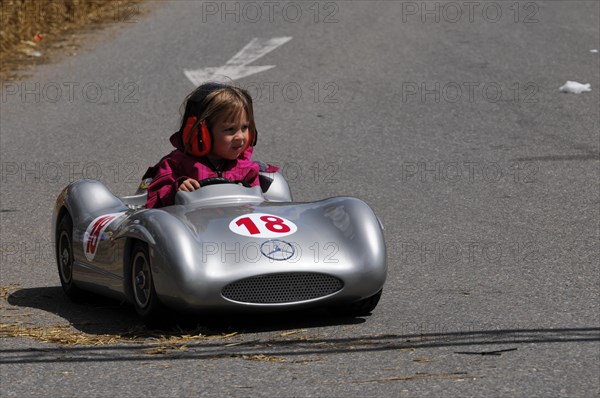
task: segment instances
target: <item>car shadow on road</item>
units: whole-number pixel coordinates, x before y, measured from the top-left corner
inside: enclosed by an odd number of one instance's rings
[[[185,320],[175,329],[159,332],[145,329],[130,306],[94,295],[86,303],[74,304],[66,299],[60,287],[19,289],[6,297],[9,304],[23,308],[33,308],[59,315],[81,332],[109,339],[100,344],[58,341],[59,345],[33,349],[28,346],[3,349],[0,364],[13,364],[63,362],[89,362],[193,360],[229,358],[299,362],[303,363],[321,360],[327,355],[344,353],[351,354],[434,348],[449,348],[457,355],[511,355],[521,347],[542,344],[586,344],[600,341],[600,327],[562,327],[550,328],[467,330],[446,331],[438,333],[407,333],[401,329],[384,334],[352,335],[348,337],[338,337],[314,328],[325,326],[362,323],[364,318],[333,317],[327,313],[312,312],[236,317],[228,316],[204,318],[200,323],[197,318]],[[273,334],[251,335],[262,331],[277,331]],[[3,328],[3,336],[8,338],[7,329]],[[43,328],[52,329],[51,325],[44,324]],[[12,306],[7,312],[16,312]]]
[[[51,313],[63,318],[76,329],[87,334],[106,334],[131,337],[137,334],[141,337],[154,333],[144,326],[131,305],[98,295],[88,294],[81,303],[75,303],[66,298],[61,287],[41,287],[15,290],[7,298],[8,303],[14,306],[25,308],[34,308]],[[273,331],[279,331],[339,325],[359,324],[365,322],[364,318],[348,316],[335,316],[324,310],[317,309],[313,310],[291,311],[280,313],[249,313],[230,312],[219,314],[212,313],[190,314],[179,314],[175,323],[171,326],[160,331],[161,335],[173,336],[188,335],[192,332],[208,336],[236,332],[240,334]]]
[[[8,303],[21,307],[35,308],[53,313],[65,319],[82,332],[109,338],[101,343],[73,341],[51,341],[59,344],[32,348],[28,345],[2,348],[0,358],[0,364],[115,362],[139,362],[148,363],[157,361],[235,359],[297,363],[306,363],[325,360],[329,355],[411,351],[419,349],[436,348],[450,350],[455,355],[485,356],[526,355],[518,352],[523,346],[528,350],[543,344],[587,344],[600,342],[600,327],[570,327],[514,329],[460,330],[435,333],[410,333],[392,329],[386,334],[353,334],[343,336],[307,328],[357,322],[356,318],[335,318],[310,313],[253,318],[202,322],[201,330],[183,328],[159,333],[134,328],[140,325],[133,310],[117,302],[97,297],[85,304],[72,304],[65,299],[60,288],[48,288],[21,289],[8,296]],[[251,335],[256,332],[289,330],[296,329],[289,332]],[[3,337],[9,337],[3,327]],[[53,327],[44,325],[48,330]]]

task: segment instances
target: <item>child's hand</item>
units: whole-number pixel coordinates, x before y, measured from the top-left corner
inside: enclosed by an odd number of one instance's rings
[[[192,178],[188,178],[181,183],[178,189],[178,191],[192,192],[200,188],[200,185],[198,181]]]

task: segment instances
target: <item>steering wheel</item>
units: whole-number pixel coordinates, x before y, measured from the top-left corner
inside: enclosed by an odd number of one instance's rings
[[[198,181],[201,188],[202,187],[203,187],[211,185],[222,184],[233,184],[238,183],[227,178],[221,177],[211,177]]]
[[[248,188],[251,185],[247,182],[242,180],[231,180],[227,178],[223,177],[211,177],[198,181],[201,187],[219,184],[238,184]]]

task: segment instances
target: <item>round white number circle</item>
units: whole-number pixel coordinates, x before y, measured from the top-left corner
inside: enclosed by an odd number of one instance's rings
[[[270,214],[260,213],[251,213],[236,218],[230,222],[229,229],[233,232],[244,236],[264,238],[275,238],[290,235],[297,231],[297,226],[291,221],[281,217]]]

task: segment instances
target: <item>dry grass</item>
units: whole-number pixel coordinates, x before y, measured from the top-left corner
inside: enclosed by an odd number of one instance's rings
[[[140,329],[119,335],[92,335],[76,331],[67,325],[57,325],[45,327],[28,326],[20,322],[8,323],[0,322],[0,339],[9,338],[23,338],[45,343],[58,344],[62,346],[113,346],[120,343],[131,344],[142,344],[146,346],[143,350],[144,355],[155,356],[171,355],[187,350],[189,344],[194,342],[230,338],[238,334],[236,333],[223,334],[218,336],[208,336],[201,333],[190,332],[183,334],[156,334],[151,331]],[[253,355],[223,354],[222,358],[236,358],[250,361],[269,362],[287,362],[284,357],[260,354]],[[307,363],[313,361],[298,361],[302,363]]]
[[[180,351],[185,349],[188,344],[200,341],[228,339],[238,334],[234,333],[215,335],[204,334],[202,329],[194,330],[165,332],[149,330],[143,327],[133,328],[127,332],[116,334],[88,334],[75,330],[69,325],[34,326],[23,322],[14,322],[8,323],[0,322],[0,338],[22,338],[31,339],[39,342],[57,344],[67,346],[75,346],[86,345],[101,346],[114,345],[119,343],[151,345],[147,353],[151,355],[161,354],[166,352],[175,350]]]
[[[75,33],[94,27],[98,27],[110,22],[134,22],[136,17],[139,13],[139,4],[141,0],[118,1],[112,0],[0,0],[0,78],[4,79],[17,77],[15,70],[24,69],[48,61],[56,50],[65,47],[72,47],[73,43],[65,45],[64,41]]]
[[[16,337],[33,339],[45,343],[52,343],[64,345],[111,345],[123,340],[123,338],[109,335],[89,335],[82,333],[73,331],[69,326],[53,326],[44,328],[42,327],[24,326],[18,323],[0,323],[0,338]]]
[[[0,286],[0,308],[6,311],[0,312],[0,339],[13,338],[23,338],[45,343],[50,343],[68,346],[77,345],[92,345],[97,346],[112,345],[120,343],[131,344],[144,344],[152,346],[148,355],[164,353],[169,351],[185,349],[187,344],[200,341],[220,339],[228,339],[238,335],[237,332],[222,334],[214,334],[202,327],[198,327],[192,330],[179,330],[164,331],[150,330],[141,325],[122,332],[113,334],[90,334],[81,332],[68,325],[35,326],[31,323],[15,319],[30,318],[34,314],[20,312],[18,307],[8,305],[8,300],[13,292],[18,288],[19,284],[10,284],[6,286]],[[11,314],[5,310],[14,310]]]
[[[14,284],[10,284],[7,286],[0,286],[0,299],[7,299],[11,292],[15,290],[15,289],[20,285],[12,283]]]

